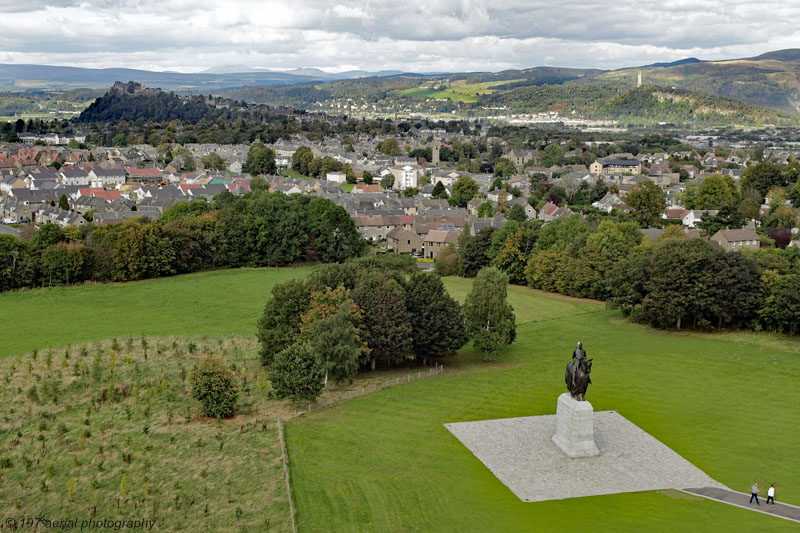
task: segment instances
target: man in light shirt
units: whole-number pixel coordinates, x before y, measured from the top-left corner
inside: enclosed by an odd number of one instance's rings
[[[758,497],[758,485],[755,481],[751,489],[751,497],[749,503],[752,504],[753,499],[755,499],[758,506],[760,503]]]
[[[769,504],[771,501],[773,505],[775,504],[774,497],[775,489],[774,484],[775,483],[771,484],[768,490],[768,495],[766,503]]]

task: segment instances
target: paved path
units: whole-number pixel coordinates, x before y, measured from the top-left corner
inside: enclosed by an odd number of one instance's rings
[[[685,492],[732,505],[780,517],[791,521],[800,522],[800,507],[795,506],[778,502],[775,504],[766,505],[766,496],[763,498],[759,497],[761,505],[749,504],[750,494],[743,493],[714,487],[706,487],[702,488],[684,489]]]

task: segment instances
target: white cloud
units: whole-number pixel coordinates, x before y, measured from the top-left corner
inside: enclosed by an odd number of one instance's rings
[[[349,68],[424,71],[498,70],[543,65],[578,67],[615,68],[694,56],[704,59],[744,57],[798,45],[800,35],[793,21],[800,19],[800,3],[771,0],[563,0],[556,5],[550,0],[409,0],[399,4],[393,0],[342,1],[334,5],[324,0],[240,0],[221,2],[214,0],[0,0],[0,60],[5,62],[57,64],[97,67],[121,66],[138,68],[198,71],[219,63],[272,68],[317,67],[333,70]]]
[[[343,18],[347,18],[369,20],[374,18],[374,17],[359,7],[352,7],[341,5],[336,5],[331,11],[333,15]]]

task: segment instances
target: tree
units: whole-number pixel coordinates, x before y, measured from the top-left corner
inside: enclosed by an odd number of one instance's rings
[[[22,243],[14,236],[4,234],[0,234],[0,292],[6,291],[16,287],[19,266],[22,262],[21,257],[25,249]]]
[[[760,312],[761,319],[769,330],[780,332],[784,332],[794,335],[800,332],[800,293],[797,289],[800,284],[800,274],[779,275],[773,271],[770,276],[764,275],[764,303]]]
[[[268,192],[270,188],[269,182],[262,176],[253,176],[249,184],[251,191],[261,191]]]
[[[541,222],[534,223],[523,223],[511,234],[505,238],[500,248],[492,260],[492,264],[507,274],[511,283],[518,284],[526,284],[525,268],[532,253],[535,248]]]
[[[519,204],[515,204],[511,208],[508,219],[516,221],[521,223],[527,220],[527,215],[523,206]]]
[[[380,181],[380,185],[382,189],[390,189],[394,186],[395,178],[393,174],[386,174]]]
[[[426,364],[429,356],[454,355],[468,340],[460,305],[448,294],[438,275],[419,272],[412,275],[406,284],[406,294],[405,301],[412,328],[412,350],[415,356]]]
[[[788,205],[781,205],[770,211],[765,220],[765,224],[769,227],[784,227],[791,228],[795,226],[795,222],[797,218],[797,210]]]
[[[760,218],[761,214],[760,208],[762,204],[762,195],[755,189],[748,189],[744,191],[739,208],[739,212],[744,219],[757,220]]]
[[[648,247],[637,247],[628,255],[612,265],[605,273],[604,281],[606,285],[607,301],[608,307],[612,309],[621,309],[628,314],[642,304],[647,292],[646,284],[648,280],[652,249]]]
[[[494,177],[509,177],[514,175],[517,171],[517,170],[513,163],[509,160],[505,158],[501,158],[496,162],[494,170]]]
[[[713,174],[705,179],[698,187],[695,202],[696,209],[713,210],[718,210],[730,205],[736,200],[737,194],[736,187],[732,179],[724,177],[718,174]]]
[[[308,330],[308,343],[317,354],[325,372],[324,384],[326,388],[329,377],[338,381],[353,377],[358,371],[359,365],[369,360],[369,350],[366,345],[361,339],[357,325],[361,320],[361,313],[352,300],[347,300],[341,303],[333,316],[312,321]]]
[[[311,298],[311,292],[307,282],[303,280],[292,280],[274,285],[271,291],[271,298],[267,301],[262,316],[258,322],[256,334],[261,346],[259,352],[262,365],[269,366],[273,363],[275,355],[289,346],[295,341],[300,331],[301,314],[306,312],[310,304]]]
[[[800,208],[800,178],[798,178],[798,181],[790,187],[788,192],[788,196],[795,208]]]
[[[382,153],[386,155],[399,155],[400,151],[397,139],[393,137],[389,137],[384,140],[378,144],[378,150]]]
[[[324,367],[318,354],[309,343],[295,343],[276,354],[274,361],[269,371],[268,376],[272,386],[274,396],[278,398],[287,398],[297,401],[313,401],[320,395],[324,386]]]
[[[479,188],[478,184],[470,176],[461,176],[456,182],[453,187],[453,193],[449,200],[449,204],[460,207],[466,207],[467,203],[478,194]]]
[[[459,239],[459,255],[461,264],[464,271],[463,274],[468,277],[474,276],[484,267],[490,264],[490,253],[493,241],[493,236],[496,230],[494,227],[487,227],[478,232],[474,237],[469,237],[468,232],[464,240]]]
[[[410,318],[406,309],[403,291],[394,280],[388,279],[382,272],[369,272],[361,276],[352,294],[353,299],[363,312],[364,337],[371,352],[371,366],[374,371],[377,360],[383,360],[390,364],[395,360],[405,357],[411,352],[412,338],[412,331]]]
[[[493,267],[486,267],[479,272],[465,301],[464,308],[464,315],[467,333],[474,343],[476,347],[484,353],[484,361],[488,361],[500,346],[511,344],[515,338],[516,334],[515,318],[512,307],[506,302],[508,278],[505,273]]]
[[[560,251],[570,249],[578,249],[582,244],[590,232],[587,224],[580,215],[575,214],[568,217],[561,217],[545,224],[542,228],[537,241],[537,249],[544,250]]]
[[[755,165],[749,167],[742,172],[740,183],[741,190],[754,189],[758,190],[762,197],[766,195],[769,190],[774,187],[781,187],[787,185],[786,177],[780,165],[769,162],[760,162]]]
[[[254,142],[250,147],[243,170],[243,171],[253,175],[259,175],[274,174],[277,170],[273,150],[258,142]]]
[[[352,184],[357,184],[358,180],[352,168],[352,164],[347,163],[342,166],[341,171],[345,173],[346,182]]]
[[[186,171],[194,171],[195,167],[195,163],[194,158],[191,153],[187,150],[182,153],[180,157],[181,168]]]
[[[215,152],[209,154],[201,157],[201,161],[206,169],[213,169],[222,171],[227,169],[225,161],[220,155]]]
[[[775,246],[779,248],[786,248],[791,241],[791,232],[788,228],[784,227],[771,227],[767,229],[767,236],[775,242]]]
[[[489,200],[485,200],[479,207],[478,212],[478,218],[492,218],[494,215],[494,205]]]
[[[538,162],[539,166],[548,168],[553,166],[557,166],[563,164],[564,152],[563,148],[558,143],[551,143],[544,148],[538,158]]]
[[[446,188],[442,181],[437,181],[433,188],[432,193],[432,198],[439,199],[448,199],[448,194]]]
[[[645,180],[634,187],[625,198],[625,201],[631,210],[631,214],[634,220],[643,228],[654,226],[659,223],[661,215],[664,211],[666,207],[666,202],[664,193],[661,188],[649,180]]]
[[[292,169],[303,175],[310,175],[310,166],[314,159],[312,151],[307,146],[300,146],[295,152],[292,157]]]
[[[68,200],[66,195],[62,194],[59,199],[59,201],[58,205],[60,209],[68,211],[70,208]]]
[[[202,403],[204,416],[219,418],[227,418],[233,416],[238,398],[238,389],[233,372],[228,368],[219,357],[205,356],[191,372],[189,378],[193,397]]]
[[[373,177],[371,172],[367,170],[364,170],[362,174],[362,179],[365,184],[372,184],[373,182]]]
[[[693,325],[707,321],[714,303],[713,279],[718,273],[711,268],[711,259],[714,248],[708,243],[700,239],[685,240],[668,240],[661,243],[655,248],[648,270],[647,293],[643,301],[642,313],[644,318],[657,327],[675,327],[679,330],[686,320],[691,320]]]

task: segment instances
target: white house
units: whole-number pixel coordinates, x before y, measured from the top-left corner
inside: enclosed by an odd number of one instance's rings
[[[391,172],[395,178],[393,189],[402,190],[417,187],[419,178],[423,175],[424,170],[419,164],[407,164],[402,166],[397,166],[391,167]]]
[[[329,172],[326,176],[326,180],[337,183],[346,183],[346,174],[342,172]]]

